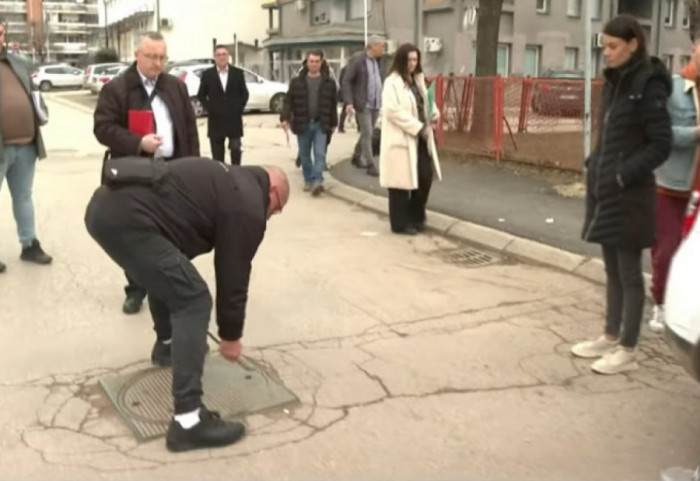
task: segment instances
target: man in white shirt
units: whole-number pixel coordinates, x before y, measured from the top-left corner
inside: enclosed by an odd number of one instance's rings
[[[208,113],[208,136],[210,140],[212,158],[224,162],[225,154],[225,141],[228,137],[232,164],[241,165],[241,139],[243,135],[243,125],[242,116],[249,97],[249,93],[247,88],[243,71],[229,64],[229,52],[226,46],[218,44],[215,48],[214,55],[215,65],[202,73],[199,91],[197,96],[204,108]]]
[[[104,86],[100,94],[94,115],[94,132],[97,140],[109,149],[109,155],[114,158],[138,155],[162,157],[167,160],[184,157],[198,157],[200,153],[196,121],[185,85],[175,77],[163,72],[167,57],[167,48],[162,34],[150,31],[142,37],[135,54],[136,60],[125,72]],[[126,298],[122,310],[128,314],[138,313],[147,292],[131,280],[127,274]],[[154,352],[153,362],[160,365],[169,363],[169,346],[165,357],[165,348],[161,349],[163,355]],[[155,327],[163,341],[169,339],[169,329]],[[150,299],[149,308],[158,309],[158,300]]]

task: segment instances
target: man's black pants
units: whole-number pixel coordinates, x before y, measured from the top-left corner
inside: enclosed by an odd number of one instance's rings
[[[110,198],[110,193],[106,187],[102,187],[89,204],[85,221],[88,232],[111,258],[148,292],[150,309],[159,339],[171,338],[173,380],[172,389],[175,414],[193,411],[201,406],[202,387],[201,380],[207,346],[207,332],[212,306],[212,299],[206,284],[188,258],[157,230],[155,226],[137,226],[132,222],[123,221],[129,216],[113,216],[114,206],[104,209],[110,202],[119,200]]]
[[[226,137],[220,138],[210,138],[210,143],[212,155],[212,159],[224,162],[225,156],[225,143]],[[241,159],[242,155],[241,148],[241,138],[229,137],[229,149],[231,153],[231,165],[241,165]]]

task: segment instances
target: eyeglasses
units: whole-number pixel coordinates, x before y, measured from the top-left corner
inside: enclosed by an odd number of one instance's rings
[[[168,57],[164,55],[149,54],[143,53],[142,54],[143,56],[148,59],[152,61],[157,61],[166,62],[168,61]]]

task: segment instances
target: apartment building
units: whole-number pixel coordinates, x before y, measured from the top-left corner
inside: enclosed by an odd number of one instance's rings
[[[0,17],[6,21],[8,27],[6,40],[10,49],[20,52],[38,63],[49,62],[64,62],[74,64],[80,64],[91,50],[98,44],[100,32],[97,0],[54,0],[50,1],[34,0],[2,0],[0,4]]]
[[[599,74],[604,67],[601,55],[600,34],[605,22],[622,12],[637,16],[646,31],[651,52],[662,58],[672,70],[677,70],[688,61],[690,45],[687,11],[683,0],[591,0],[594,18],[592,39],[584,37],[583,0],[505,0],[501,18],[498,57],[498,72],[503,75],[540,75],[548,69],[579,70],[583,68],[585,49],[591,49],[594,73]],[[429,73],[466,75],[474,72],[476,61],[476,24],[478,16],[478,0],[368,0],[368,28],[370,32],[385,35],[390,41],[390,49],[404,42],[415,42],[422,48],[424,69]],[[363,0],[271,0],[262,5],[268,12],[268,37],[264,44],[268,50],[271,68],[283,77],[289,77],[308,49],[322,47],[333,64],[343,65],[350,54],[364,46]]]
[[[101,13],[101,22],[105,27],[107,45],[117,51],[123,60],[129,61],[134,58],[134,52],[140,37],[145,31],[158,31],[163,34],[168,45],[168,57],[173,60],[183,60],[193,58],[211,58],[214,43],[231,44],[237,43],[243,47],[239,52],[240,57],[246,54],[253,55],[262,48],[260,44],[264,38],[268,20],[266,13],[261,7],[261,0],[100,0],[104,3]],[[239,58],[239,64],[247,63],[244,58]]]

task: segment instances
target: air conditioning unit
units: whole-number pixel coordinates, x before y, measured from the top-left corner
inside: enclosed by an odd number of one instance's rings
[[[296,9],[298,12],[302,12],[305,11],[306,7],[306,0],[296,0],[295,5]]]
[[[397,48],[396,41],[394,40],[387,40],[386,43],[386,52],[384,52],[388,55],[392,55],[396,52]]]
[[[434,53],[442,51],[442,42],[441,38],[437,37],[424,37],[424,52]]]
[[[161,21],[161,28],[169,29],[173,27],[173,23],[172,19],[166,18],[162,18]]]
[[[603,34],[601,33],[595,33],[593,39],[593,46],[596,48],[603,48]]]

